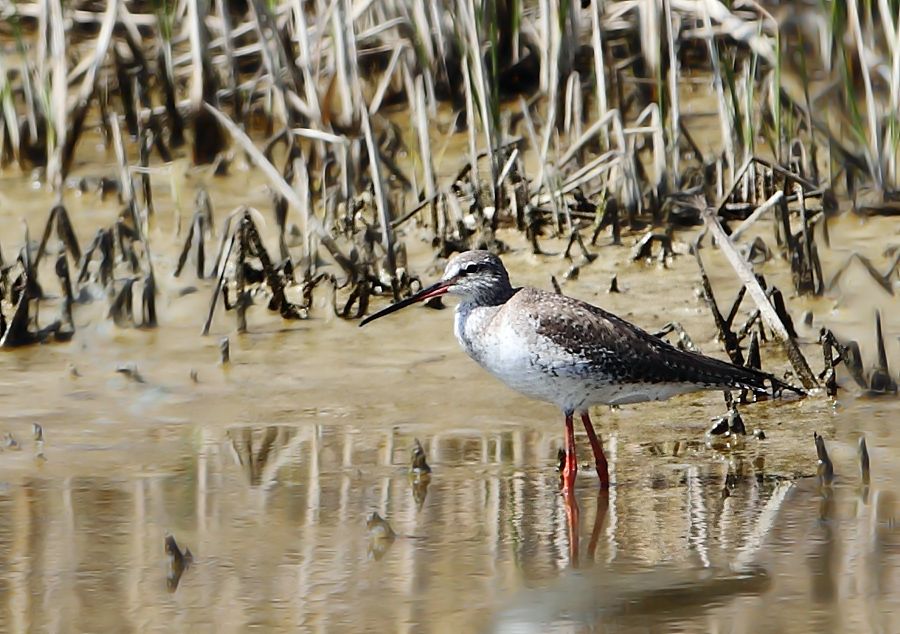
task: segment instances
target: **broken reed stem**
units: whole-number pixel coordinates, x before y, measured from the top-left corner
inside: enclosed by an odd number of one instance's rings
[[[749,294],[755,303],[765,324],[773,331],[784,347],[789,360],[804,388],[809,389],[818,388],[818,382],[802,354],[796,342],[789,334],[784,324],[778,316],[747,261],[741,255],[728,235],[726,234],[712,208],[704,206],[701,210],[701,215],[707,227],[712,234],[719,248],[726,257],[740,280],[747,289]]]
[[[742,234],[747,230],[768,211],[774,208],[781,200],[784,196],[783,190],[778,190],[762,204],[735,229],[731,234],[732,241],[737,242]]]

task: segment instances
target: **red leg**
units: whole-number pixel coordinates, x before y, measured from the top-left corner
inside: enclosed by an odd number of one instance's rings
[[[574,486],[577,473],[577,465],[573,421],[573,417],[571,413],[566,413],[566,420],[565,453],[565,466],[563,472],[563,482],[565,491],[568,493],[574,492]]]
[[[602,444],[594,429],[588,412],[584,410],[581,414],[582,421],[589,439],[595,459],[596,468],[600,481],[601,488],[606,489],[610,486],[607,461],[603,451]]]

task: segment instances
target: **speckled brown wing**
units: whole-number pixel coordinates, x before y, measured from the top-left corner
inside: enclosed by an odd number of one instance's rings
[[[757,391],[765,391],[767,380],[780,387],[784,386],[768,374],[709,357],[676,349],[665,341],[614,315],[599,308],[573,298],[558,296],[536,289],[523,289],[513,300],[529,305],[530,318],[537,322],[537,332],[571,355],[582,360],[586,371],[593,375],[615,383],[682,383],[706,387],[747,388]]]

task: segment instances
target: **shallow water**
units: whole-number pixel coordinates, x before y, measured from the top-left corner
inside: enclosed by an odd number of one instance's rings
[[[159,213],[151,233],[160,288],[160,328],[150,331],[117,328],[105,317],[106,301],[78,307],[74,341],[0,353],[0,433],[12,432],[21,448],[0,450],[0,630],[5,631],[325,631],[670,632],[894,631],[890,615],[899,609],[900,535],[895,528],[899,401],[861,396],[844,374],[841,395],[760,403],[741,408],[747,428],[764,430],[766,439],[709,440],[703,433],[723,410],[721,395],[713,393],[595,412],[616,486],[599,494],[584,437],[578,436],[582,466],[574,508],[559,494],[555,456],[562,443],[562,417],[553,407],[518,396],[478,369],[455,345],[449,310],[410,309],[362,329],[333,316],[326,291],[321,291],[309,322],[283,322],[258,306],[249,312],[250,334],[236,336],[233,314],[218,313],[210,337],[199,336],[213,283],[171,275],[178,249],[169,175],[157,174],[153,185]],[[694,291],[699,279],[693,256],[676,257],[668,266],[629,262],[629,248],[609,246],[606,236],[577,280],[563,282],[565,293],[599,304],[651,330],[679,320],[703,350],[721,356],[708,311]],[[787,298],[813,369],[822,367],[815,341],[821,324],[860,341],[866,363],[874,361],[873,314],[881,309],[894,377],[897,369],[900,310],[857,266],[823,299]],[[883,251],[899,241],[895,220],[844,216],[830,222],[831,247],[822,253],[828,280],[853,249],[869,254],[882,271],[891,260]],[[32,238],[38,237],[53,200],[18,174],[0,174],[0,242],[8,259],[22,239],[21,217],[27,219]],[[270,208],[263,182],[237,167],[229,179],[213,179],[201,171],[176,176],[183,219],[188,217],[196,184],[207,182],[219,221],[238,203]],[[556,256],[533,257],[519,237],[503,234],[514,250],[505,257],[515,281],[549,288],[551,273],[561,280],[570,263]],[[65,198],[82,244],[119,212],[117,202],[68,192]],[[434,472],[420,506],[406,471],[414,438],[421,439]],[[825,435],[838,475],[833,491],[816,486],[813,430]],[[703,254],[721,304],[727,306],[737,287],[723,257],[708,247]],[[173,591],[163,544],[168,531],[195,556]],[[866,491],[858,483],[855,453],[858,436],[865,433],[873,460],[872,484]],[[391,544],[368,539],[365,519],[374,510],[387,519],[398,536]],[[784,263],[772,260],[762,270],[783,289],[791,288]],[[410,249],[413,268],[431,280],[426,245]],[[771,343],[763,349],[764,368],[779,373],[787,364]],[[218,364],[219,339],[230,336],[232,363]],[[141,381],[115,371],[123,363],[136,363]],[[31,439],[33,422],[44,426],[43,446]],[[614,271],[623,293],[604,292]],[[41,311],[44,324],[55,311],[51,303]],[[560,252],[565,245],[547,241],[546,250]],[[814,313],[812,326],[800,319],[806,309]],[[772,245],[768,222],[758,228]],[[80,173],[102,173],[83,164]]]

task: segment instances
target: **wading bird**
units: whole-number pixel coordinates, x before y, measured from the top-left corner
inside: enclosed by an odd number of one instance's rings
[[[530,287],[513,288],[501,259],[487,251],[467,251],[450,258],[440,281],[364,319],[360,326],[410,305],[446,294],[455,295],[461,299],[455,311],[455,336],[465,352],[481,366],[519,393],[557,405],[565,415],[565,462],[563,472],[564,485],[571,491],[577,471],[573,423],[573,415],[579,413],[592,448],[601,487],[609,487],[608,467],[601,442],[592,425],[588,409],[596,404],[615,405],[664,400],[678,394],[709,389],[745,389],[764,393],[768,381],[774,390],[795,389],[760,371],[678,349],[613,314],[577,299]]]

